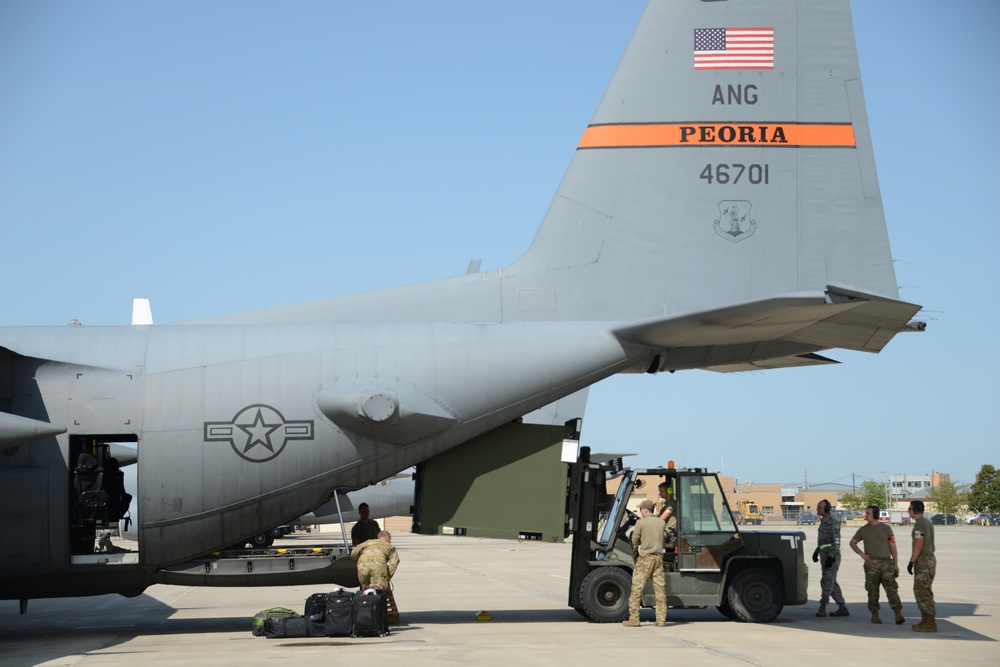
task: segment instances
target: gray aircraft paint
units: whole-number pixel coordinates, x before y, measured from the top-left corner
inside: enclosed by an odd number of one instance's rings
[[[289,522],[290,525],[317,525],[355,522],[360,518],[358,507],[364,502],[370,506],[372,519],[409,515],[414,500],[414,483],[412,470],[404,472],[347,494],[340,494],[336,500],[331,499],[311,512]],[[142,520],[134,498],[130,507],[129,522],[119,521],[119,534],[124,538],[138,542],[139,536],[137,529]],[[137,477],[134,466],[123,467],[126,489],[137,489]]]
[[[878,352],[920,308],[898,300],[863,99],[848,2],[658,2],[649,5],[526,254],[506,268],[395,289],[224,316],[175,326],[0,328],[0,410],[23,419],[0,419],[0,523],[4,528],[29,530],[38,544],[27,550],[7,543],[0,551],[2,589],[11,598],[73,594],[72,580],[18,584],[32,578],[66,571],[69,439],[80,434],[123,435],[138,438],[141,571],[92,581],[85,592],[136,589],[158,567],[183,562],[309,512],[331,496],[372,483],[616,373],[700,368],[725,371],[829,363],[815,352],[837,347]],[[774,28],[773,69],[700,72],[694,68],[694,30],[747,26]],[[31,521],[10,512],[13,494],[32,500]]]

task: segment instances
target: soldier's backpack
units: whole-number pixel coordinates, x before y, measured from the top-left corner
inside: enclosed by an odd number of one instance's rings
[[[267,609],[257,613],[252,620],[252,634],[255,636],[265,636],[265,624],[268,619],[274,619],[300,616],[297,612],[286,608],[279,607]]]
[[[367,589],[361,593],[354,596],[354,636],[358,637],[369,636],[376,636],[383,637],[389,634],[388,619],[388,609],[387,594],[385,590]]]
[[[354,593],[341,588],[326,595],[326,605],[324,623],[326,636],[332,637],[343,636],[351,636],[353,632],[353,607]]]

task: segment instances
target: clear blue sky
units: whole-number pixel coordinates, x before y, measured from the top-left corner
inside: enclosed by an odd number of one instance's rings
[[[527,247],[645,4],[640,0],[385,2],[32,2],[0,2],[0,325],[128,324],[133,296],[151,298],[155,320],[166,323],[462,274],[471,259],[482,258],[484,270],[505,266]],[[994,0],[900,1],[852,2],[873,142],[902,298],[924,305],[928,332],[899,336],[879,355],[834,351],[838,366],[725,375],[702,371],[613,378],[592,388],[582,440],[596,449],[639,452],[633,464],[705,466],[755,482],[838,481],[935,470],[969,482],[983,463],[1000,464],[998,357],[992,337],[999,333],[997,231],[991,231],[1000,170],[1000,39],[1000,4]]]

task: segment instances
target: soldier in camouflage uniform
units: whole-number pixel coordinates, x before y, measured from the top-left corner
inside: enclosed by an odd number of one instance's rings
[[[914,524],[911,534],[912,542],[912,551],[907,570],[914,578],[914,595],[922,616],[921,622],[911,627],[916,631],[921,632],[936,632],[936,607],[932,589],[932,585],[936,572],[936,563],[934,537],[934,528],[930,521],[924,518],[924,502],[917,500],[910,502],[909,511],[910,517]]]
[[[641,598],[646,581],[652,577],[655,600],[655,625],[659,627],[665,626],[667,611],[667,605],[663,557],[665,522],[653,514],[655,504],[649,499],[640,502],[639,511],[642,516],[634,526],[631,539],[635,558],[635,565],[632,576],[632,586],[628,604],[629,618],[622,623],[629,627],[638,627]]]
[[[837,617],[849,615],[837,578],[840,562],[840,524],[832,515],[830,502],[824,498],[817,505],[816,510],[821,519],[818,529],[818,545],[812,556],[813,562],[821,562],[821,590],[820,607],[815,616],[820,617],[826,616],[826,606],[831,596],[838,605],[838,609],[829,614]]]
[[[659,485],[658,490],[660,498],[657,502],[653,513],[665,522],[665,545],[669,548],[672,546],[676,538],[676,526],[677,522],[676,511],[676,502],[673,498],[671,488],[667,482],[664,482]]]
[[[351,558],[358,562],[358,578],[362,588],[375,587],[389,591],[389,581],[394,574],[399,564],[399,558],[395,548],[391,543],[391,534],[383,529],[376,539],[370,539],[355,547],[351,553]]]
[[[865,585],[868,595],[868,608],[871,612],[871,623],[882,623],[879,614],[879,586],[884,587],[890,605],[894,612],[896,625],[902,624],[906,621],[901,612],[901,606],[896,579],[899,573],[897,550],[892,530],[888,525],[879,521],[879,506],[869,505],[866,510],[865,517],[866,524],[860,528],[850,542],[850,547],[864,559]],[[858,548],[858,542],[864,542],[864,551]]]

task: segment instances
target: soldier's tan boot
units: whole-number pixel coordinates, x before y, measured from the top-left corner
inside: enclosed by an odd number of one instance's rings
[[[639,627],[641,623],[637,620],[627,619],[622,621],[622,625],[626,627]]]
[[[922,613],[922,618],[921,622],[911,627],[916,631],[921,632],[937,632],[936,620],[933,615]]]
[[[840,603],[837,610],[830,613],[829,615],[832,617],[844,617],[849,616],[849,611],[845,603]]]
[[[826,604],[820,604],[819,608],[814,616],[819,617],[823,617],[827,616],[826,608]]]
[[[898,626],[905,622],[905,618],[903,616],[901,611],[901,607],[893,607],[893,610],[895,618],[895,622]]]
[[[876,624],[881,624],[882,622],[879,616],[879,612],[877,610],[871,612],[871,623]]]

